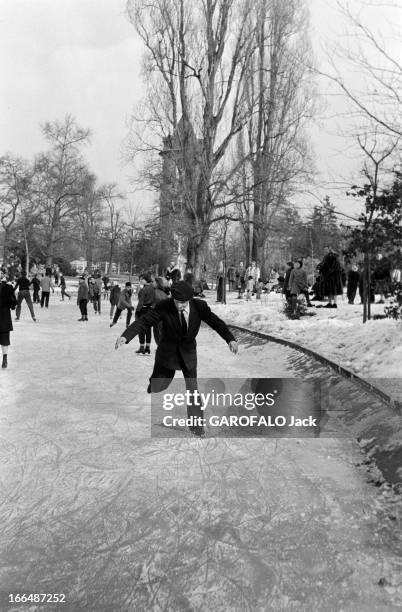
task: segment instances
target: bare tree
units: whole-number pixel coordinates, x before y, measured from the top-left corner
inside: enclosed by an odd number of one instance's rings
[[[338,39],[336,44],[329,45],[327,56],[331,67],[330,71],[320,71],[322,75],[335,82],[350,102],[360,122],[376,123],[382,131],[392,137],[402,135],[401,117],[402,113],[402,64],[400,60],[401,32],[397,25],[401,20],[401,3],[378,0],[373,2],[354,0],[353,4],[348,0],[337,0],[337,4],[347,23],[346,42],[341,44]],[[375,14],[379,23],[384,22],[388,12],[395,25],[395,35],[383,36],[379,28],[369,24],[369,14],[371,23],[375,23]]]
[[[113,258],[115,255],[117,244],[124,234],[125,222],[123,217],[122,210],[118,203],[122,201],[124,197],[117,189],[117,185],[113,183],[103,186],[100,190],[100,198],[104,201],[107,211],[107,226],[105,223],[104,234],[109,246],[109,265],[105,273],[110,273],[112,268]]]
[[[127,220],[125,224],[125,236],[124,236],[126,245],[128,245],[129,259],[129,267],[130,281],[133,274],[134,264],[134,257],[136,246],[136,240],[138,232],[142,229],[139,221],[140,215],[139,206],[130,204],[125,211]]]
[[[135,152],[160,148],[162,138],[171,137],[171,154],[175,161],[177,176],[177,195],[175,204],[180,210],[180,226],[187,237],[187,260],[197,276],[199,274],[210,225],[213,221],[217,194],[222,182],[218,178],[228,160],[226,155],[235,136],[244,126],[247,116],[245,101],[244,78],[255,43],[253,27],[249,17],[251,2],[247,0],[196,0],[190,3],[184,0],[128,0],[128,16],[147,47],[146,64],[149,86],[147,98],[148,116],[140,118],[140,123],[144,128],[135,148]]]
[[[46,264],[51,265],[55,252],[56,245],[65,238],[65,222],[71,223],[77,203],[77,199],[83,195],[87,184],[88,170],[80,154],[80,148],[89,141],[90,132],[77,126],[75,119],[69,115],[61,122],[57,121],[45,123],[41,128],[46,139],[51,145],[50,151],[38,156],[35,163],[36,185],[36,195],[40,202],[44,225],[46,229],[44,238],[45,246]]]
[[[264,263],[267,242],[276,214],[286,205],[296,186],[306,180],[312,167],[304,129],[314,110],[314,87],[307,66],[310,59],[310,49],[306,30],[308,21],[304,0],[294,0],[285,3],[278,0],[260,0],[255,2],[252,11],[255,22],[257,44],[247,76],[248,104],[249,108],[247,125],[244,131],[247,155],[241,154],[248,169],[242,168],[243,180],[252,186],[252,198],[246,198],[244,203],[249,206],[246,216],[252,224],[252,232],[246,227],[246,235],[250,234],[250,258]]]
[[[80,224],[80,232],[79,239],[85,250],[87,265],[91,270],[94,259],[95,248],[101,237],[102,226],[105,221],[105,214],[103,193],[96,185],[96,176],[88,174],[86,178],[86,183],[83,187],[83,191],[77,199],[76,211]]]
[[[399,139],[395,138],[393,142],[381,145],[381,139],[371,135],[358,136],[358,144],[365,156],[362,174],[366,183],[361,187],[353,186],[349,195],[364,197],[364,212],[355,220],[360,221],[360,225],[352,229],[352,250],[359,250],[363,252],[364,258],[363,281],[363,323],[371,317],[370,289],[371,285],[371,259],[377,246],[384,242],[383,229],[388,216],[393,212],[383,205],[383,198],[379,196],[380,189],[384,182],[384,177],[387,173],[387,162],[398,147]],[[400,215],[397,222],[400,226]]]
[[[5,260],[8,252],[10,235],[19,214],[22,214],[24,204],[26,205],[30,197],[30,189],[32,177],[32,169],[26,161],[18,157],[7,155],[0,158],[0,222],[4,232],[4,246],[3,259]]]

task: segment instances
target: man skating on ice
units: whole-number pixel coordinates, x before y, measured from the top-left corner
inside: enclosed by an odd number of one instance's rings
[[[206,302],[201,299],[193,298],[193,289],[187,282],[180,281],[171,285],[171,298],[161,301],[145,315],[131,324],[117,340],[115,345],[116,349],[129,342],[138,334],[146,331],[161,322],[161,339],[156,351],[154,367],[147,390],[149,392],[160,392],[167,389],[175,374],[175,370],[181,370],[185,379],[186,389],[192,392],[197,389],[197,363],[196,340],[202,321],[206,322],[214,330],[227,342],[231,351],[236,354],[238,350],[237,341],[224,322],[212,312]],[[197,405],[192,404],[187,406],[188,417],[202,417],[203,413]],[[190,427],[191,432],[198,436],[203,436],[203,427]]]

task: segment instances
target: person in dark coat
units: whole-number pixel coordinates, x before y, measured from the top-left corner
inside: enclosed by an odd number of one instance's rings
[[[31,282],[33,289],[33,304],[38,303],[39,305],[40,301],[39,294],[41,286],[40,280],[38,277],[37,273],[35,273],[31,281]]]
[[[108,292],[109,288],[109,284],[110,280],[108,276],[105,274],[102,278],[103,286],[105,294]]]
[[[59,281],[61,289],[61,301],[64,301],[64,297],[66,296],[70,299],[69,300],[71,299],[71,295],[66,291],[66,283],[64,275],[61,272],[60,274]]]
[[[178,267],[174,262],[175,261],[171,261],[166,271],[166,277],[171,283],[176,282],[181,279],[181,273]]]
[[[111,305],[110,312],[110,319],[113,319],[114,311],[117,306],[118,306],[120,294],[120,287],[118,283],[114,284],[112,280],[112,282],[109,300]]]
[[[317,275],[314,283],[312,287],[312,292],[313,290],[314,294],[312,298],[313,301],[323,301],[325,296],[324,297],[323,288],[323,278],[321,272],[321,263],[319,263],[316,268],[317,272]]]
[[[202,321],[206,323],[224,339],[233,353],[237,353],[238,349],[237,341],[225,323],[211,311],[207,303],[201,299],[193,298],[193,288],[183,280],[171,285],[171,298],[161,301],[147,313],[129,326],[116,342],[115,349],[130,342],[135,336],[160,322],[162,323],[162,335],[160,343],[156,351],[153,371],[149,380],[147,391],[156,393],[167,389],[175,374],[175,370],[181,370],[185,379],[186,389],[192,392],[197,389],[197,363],[196,340]],[[189,403],[187,407],[188,417],[202,417],[202,411],[195,403]],[[195,425],[190,427],[191,432],[199,436],[203,435],[203,427]]]
[[[132,315],[133,310],[132,299],[132,286],[130,281],[127,281],[123,290],[119,294],[118,302],[115,313],[113,319],[111,324],[110,322],[110,327],[114,326],[118,321],[120,317],[123,310],[127,309],[126,318],[126,327],[128,327],[130,323]]]
[[[88,321],[87,305],[89,296],[89,289],[84,277],[80,277],[77,298],[77,305],[80,307],[81,317],[78,321]]]
[[[381,299],[376,303],[381,304],[385,303],[385,294],[390,290],[391,280],[392,265],[389,259],[384,257],[381,253],[377,254],[375,263],[373,266],[373,271],[372,276],[375,286],[375,292],[379,294]]]
[[[135,318],[137,319],[143,317],[151,309],[155,302],[155,289],[150,274],[146,273],[141,276],[144,283],[138,294],[138,302],[135,313]],[[151,330],[149,327],[145,332],[141,330],[139,333],[139,341],[140,345],[138,350],[135,352],[138,354],[150,354],[151,334]]]
[[[289,281],[290,275],[293,269],[294,269],[294,265],[293,262],[289,261],[286,265],[287,265],[283,285],[283,292],[287,301],[290,302],[291,300],[291,295]]]
[[[347,277],[347,293],[348,303],[353,305],[357,290],[359,282],[360,274],[358,270],[358,266],[354,264],[349,271]]]
[[[337,254],[333,252],[332,247],[326,247],[326,253],[322,262],[321,263],[321,272],[323,279],[323,294],[328,297],[328,303],[325,307],[332,308],[337,308],[337,295],[343,295],[342,273],[342,269]]]
[[[21,276],[17,280],[14,289],[14,291],[18,289],[18,294],[16,312],[16,321],[19,321],[21,312],[21,306],[24,299],[30,311],[33,321],[36,321],[34,310],[32,302],[29,288],[31,283],[27,277],[25,270],[21,271]]]
[[[246,288],[246,269],[243,263],[244,262],[240,262],[238,267],[236,271],[236,281],[237,285],[238,293],[237,299],[242,299],[244,293]]]
[[[100,278],[99,279],[100,283],[97,283],[97,278],[91,278],[88,289],[89,291],[89,298],[93,305],[94,309],[94,314],[101,314],[101,290],[102,282]]]
[[[12,285],[8,284],[4,271],[0,275],[0,342],[2,353],[2,368],[5,369],[8,365],[8,348],[10,345],[10,332],[13,330],[11,314],[11,310],[15,309],[17,301],[15,295]]]

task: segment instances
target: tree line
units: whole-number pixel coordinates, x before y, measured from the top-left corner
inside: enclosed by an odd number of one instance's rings
[[[94,261],[107,261],[110,265],[117,255],[128,262],[130,258],[130,241],[137,230],[135,214],[127,208],[125,198],[116,184],[100,184],[85,159],[84,150],[90,141],[90,131],[79,126],[70,114],[61,121],[48,122],[41,126],[42,133],[48,146],[47,150],[37,154],[31,162],[11,153],[0,157],[0,228],[3,234],[3,250],[2,257],[5,262],[11,253],[23,260],[28,270],[32,259],[43,262],[48,266],[63,261],[64,266],[69,259],[76,259],[78,254],[83,255],[90,266]]]

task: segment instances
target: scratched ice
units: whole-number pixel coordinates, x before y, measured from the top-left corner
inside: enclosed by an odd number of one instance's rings
[[[8,369],[0,371],[1,462],[0,535],[0,610],[27,610],[26,605],[7,605],[9,593],[66,593],[66,602],[60,609],[71,612],[83,609],[97,612],[162,610],[176,612],[195,610],[236,611],[347,609],[352,602],[355,609],[398,609],[401,603],[398,588],[392,593],[377,586],[385,567],[398,563],[383,541],[372,537],[380,527],[373,500],[379,504],[379,493],[368,485],[353,464],[359,459],[355,443],[346,439],[297,440],[219,439],[152,440],[148,437],[150,400],[145,390],[153,358],[135,356],[136,341],[118,351],[112,349],[123,324],[110,330],[107,309],[96,319],[91,312],[88,324],[78,323],[79,312],[73,303],[52,301],[49,311],[39,311],[36,326],[24,313],[13,334]],[[213,332],[202,328],[199,338],[199,377],[302,376],[313,372],[328,376],[327,371],[282,347],[243,341],[237,358]],[[29,610],[41,609],[30,603]]]

